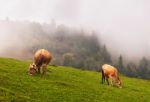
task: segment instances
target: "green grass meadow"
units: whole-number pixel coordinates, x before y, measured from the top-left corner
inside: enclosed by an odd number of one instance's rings
[[[106,84],[101,84],[101,74],[100,72],[90,71],[81,70],[69,67],[57,66],[48,66],[48,70],[45,76],[38,75],[38,74],[33,76],[29,76],[27,72],[29,64],[31,63],[31,61],[27,61],[19,60],[8,58],[0,58],[0,102],[150,102],[150,81],[146,80],[124,77],[126,76],[121,76],[121,79],[123,84],[123,88],[121,89],[115,87],[109,86],[105,83]]]

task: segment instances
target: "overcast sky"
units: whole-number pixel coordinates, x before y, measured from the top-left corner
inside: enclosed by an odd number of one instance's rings
[[[100,36],[104,41],[108,47],[109,48],[115,53],[119,53],[130,56],[150,56],[150,0],[0,0],[0,19],[4,19],[8,17],[13,20],[27,20],[41,22],[49,22],[52,20],[50,19],[55,19],[57,24],[65,24],[69,26],[76,27],[81,27],[92,30],[92,29],[95,30],[101,34]]]

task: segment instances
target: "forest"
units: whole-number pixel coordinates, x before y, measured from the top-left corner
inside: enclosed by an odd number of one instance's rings
[[[9,56],[7,57],[11,57],[11,53],[14,56],[19,58],[30,59],[32,58],[32,56],[37,49],[43,48],[47,49],[52,53],[53,57],[53,59],[51,63],[53,65],[69,66],[74,67],[85,70],[92,70],[101,71],[101,66],[106,63],[113,65],[118,68],[119,72],[122,74],[132,77],[142,78],[146,79],[150,79],[150,60],[144,56],[140,59],[138,59],[138,62],[132,61],[126,61],[129,59],[124,59],[125,56],[119,55],[121,56],[115,56],[115,58],[114,59],[114,55],[110,53],[110,51],[105,44],[103,44],[101,39],[96,35],[98,35],[95,31],[88,32],[85,30],[81,28],[80,29],[74,28],[69,27],[62,24],[61,25],[57,25],[53,19],[50,23],[43,23],[43,24],[35,22],[25,21],[11,21],[7,19],[8,20],[1,20],[0,23],[0,28],[5,30],[3,32],[1,31],[0,33],[6,33],[7,36],[11,36],[9,40],[11,40],[10,43],[4,44],[5,46],[9,45],[9,47],[10,48],[6,47],[1,48],[1,50],[0,54],[4,56],[7,55]],[[8,39],[2,39],[6,42],[7,42]]]

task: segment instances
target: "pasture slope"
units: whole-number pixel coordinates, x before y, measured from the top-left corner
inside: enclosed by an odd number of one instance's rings
[[[48,66],[48,70],[47,75],[43,77],[39,75],[31,76],[30,77],[27,73],[28,65],[32,62],[28,61],[25,61],[7,58],[0,58],[0,102],[150,102],[150,81],[132,78],[124,77],[126,76],[121,76],[121,78],[123,82],[123,88],[121,89],[117,89],[119,88],[109,86],[105,84],[103,86],[101,83],[101,74],[97,72],[93,71],[86,71],[68,67],[58,66]]]

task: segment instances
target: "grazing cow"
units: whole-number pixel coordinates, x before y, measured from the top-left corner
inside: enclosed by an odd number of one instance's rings
[[[102,85],[104,80],[105,83],[105,78],[109,86],[109,78],[112,86],[116,86],[120,88],[122,88],[121,82],[119,76],[118,70],[114,67],[110,65],[106,64],[105,63],[102,67]]]
[[[36,73],[36,72],[40,73],[40,69],[42,66],[42,70],[43,76],[46,72],[47,68],[47,66],[50,62],[52,58],[51,54],[46,50],[44,49],[38,49],[40,50],[36,51],[35,55],[34,53],[33,64],[32,63],[29,67],[29,74],[32,75]]]

